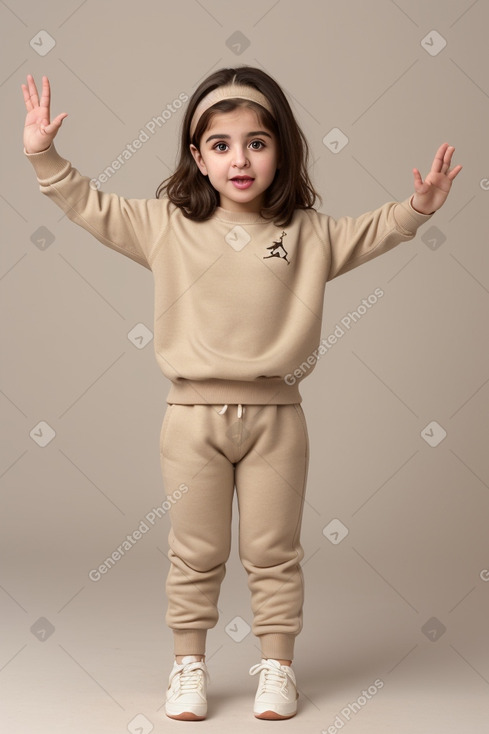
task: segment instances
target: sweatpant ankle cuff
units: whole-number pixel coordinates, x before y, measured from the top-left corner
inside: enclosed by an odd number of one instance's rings
[[[259,636],[262,658],[268,658],[289,660],[293,660],[295,637],[294,635],[276,633]]]
[[[205,655],[206,647],[206,641],[207,629],[197,629],[179,630],[173,629],[174,647],[174,655]]]

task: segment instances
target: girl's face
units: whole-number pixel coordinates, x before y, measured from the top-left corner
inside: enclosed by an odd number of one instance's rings
[[[191,143],[190,149],[199,169],[203,175],[207,175],[211,184],[220,194],[220,207],[235,212],[258,212],[263,204],[266,190],[273,181],[278,163],[278,147],[275,135],[260,123],[255,112],[248,108],[240,107],[230,112],[216,114],[212,119],[210,127],[203,134],[200,141],[200,151]]]

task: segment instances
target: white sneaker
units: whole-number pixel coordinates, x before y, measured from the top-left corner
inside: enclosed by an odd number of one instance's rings
[[[253,665],[248,674],[254,675],[260,671],[260,677],[253,712],[256,718],[270,720],[285,719],[293,717],[297,711],[297,700],[299,695],[297,691],[295,675],[290,666],[282,665],[275,659],[262,659],[260,664]]]
[[[168,717],[180,720],[200,720],[205,719],[207,712],[207,682],[210,678],[205,662],[199,661],[196,656],[189,655],[182,658],[182,663],[178,664],[175,660],[169,678],[169,682],[166,694],[165,712]]]

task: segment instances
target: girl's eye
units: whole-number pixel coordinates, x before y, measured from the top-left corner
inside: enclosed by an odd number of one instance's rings
[[[265,143],[261,140],[252,140],[249,147],[253,150],[260,150],[265,147]],[[224,153],[228,147],[228,143],[216,143],[214,146],[214,150],[216,150],[220,153]]]

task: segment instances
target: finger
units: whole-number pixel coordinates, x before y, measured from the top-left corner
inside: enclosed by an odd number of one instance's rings
[[[444,158],[446,151],[448,147],[448,143],[445,143],[440,146],[435,155],[431,169],[431,171],[437,173],[441,172],[444,162]]]
[[[448,173],[448,177],[450,181],[454,181],[453,180],[458,174],[462,169],[462,165],[457,165],[452,171]]]
[[[418,169],[414,168],[413,170],[414,182],[415,189],[418,190],[423,186],[423,182],[422,177]]]
[[[42,81],[42,95],[40,103],[40,106],[45,108],[47,112],[48,119],[50,119],[50,85],[47,76],[43,76]]]
[[[448,146],[445,152],[444,157],[444,162],[445,172],[447,172],[450,167],[452,158],[455,148],[452,146]]]
[[[421,194],[425,194],[429,191],[431,187],[431,183],[429,183],[425,178],[424,182],[419,171],[417,168],[413,169],[414,179],[414,186],[416,193]]]
[[[33,108],[39,106],[39,101],[37,89],[32,75],[29,74],[27,78],[28,80],[28,89],[30,98]]]
[[[51,125],[55,126],[55,129],[59,128],[62,122],[68,115],[67,113],[62,113],[56,117],[50,124],[51,127]]]
[[[62,113],[56,117],[52,122],[46,125],[42,129],[42,131],[48,134],[54,133],[58,130],[61,125],[64,118],[68,116],[67,113]]]
[[[23,93],[24,100],[26,107],[27,111],[30,112],[33,108],[29,93],[28,88],[25,84],[22,84],[21,86]]]
[[[448,145],[444,157],[445,162],[450,162],[456,147]]]

